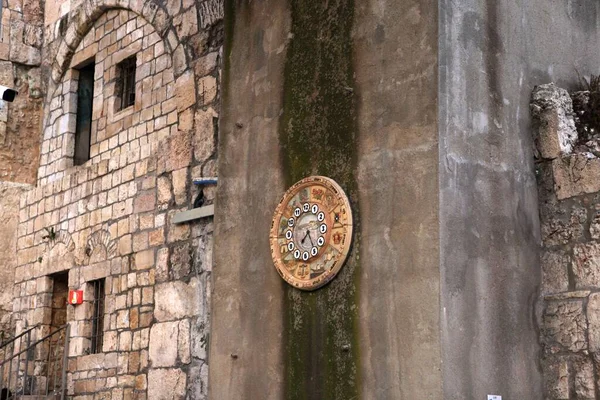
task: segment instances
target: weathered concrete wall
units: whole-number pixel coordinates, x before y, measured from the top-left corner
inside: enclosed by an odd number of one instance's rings
[[[573,86],[576,67],[583,75],[596,71],[600,56],[596,50],[600,41],[598,27],[599,3],[593,0],[550,3],[544,1],[468,0],[457,2],[442,0],[440,4],[440,178],[440,221],[442,288],[442,325],[445,399],[484,398],[486,394],[497,393],[507,398],[542,399],[542,393],[534,305],[540,283],[539,254],[540,237],[535,178],[533,171],[531,130],[528,104],[533,85],[553,81]]]
[[[247,2],[230,0],[226,9],[226,48],[219,161],[220,183],[217,204],[213,307],[212,312],[210,392],[211,399],[268,399],[442,398],[439,334],[439,269],[437,240],[437,45],[436,4],[432,1],[286,1]],[[272,266],[268,238],[274,208],[287,186],[311,174],[325,174],[339,182],[351,198],[357,231],[349,260],[333,283],[313,293],[302,293],[285,285]]]
[[[0,243],[0,341],[8,336],[12,336],[13,333],[11,321],[11,316],[13,308],[13,288],[15,268],[17,264],[17,231],[19,216],[19,211],[20,195],[29,189],[29,185],[18,184],[5,182],[0,182],[0,234],[3,238]]]

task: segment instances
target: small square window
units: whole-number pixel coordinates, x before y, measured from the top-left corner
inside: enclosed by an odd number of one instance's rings
[[[132,56],[117,64],[117,73],[118,103],[117,101],[119,111],[134,105],[135,101],[135,85],[136,63],[136,57]]]
[[[93,308],[91,342],[91,353],[94,354],[101,353],[103,345],[104,326],[104,314],[105,292],[105,279],[102,279],[90,282],[90,286],[92,287],[94,296],[92,304]]]

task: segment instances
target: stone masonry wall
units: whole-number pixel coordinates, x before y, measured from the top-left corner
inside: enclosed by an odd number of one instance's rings
[[[543,349],[541,359],[544,372],[545,398],[552,400],[565,399],[600,399],[600,385],[600,159],[591,150],[595,144],[578,137],[576,126],[578,113],[574,112],[571,94],[553,84],[537,86],[533,93],[531,108],[535,126],[536,156],[536,171],[538,179],[542,243],[541,259],[542,273],[539,308],[541,330],[540,338]]]
[[[0,240],[0,284],[0,342],[13,335],[13,328],[11,325],[11,318],[13,295],[14,269],[16,265],[17,232],[19,209],[19,201],[21,194],[30,188],[29,185],[11,183],[9,182],[0,182],[0,236],[5,239]]]
[[[180,225],[172,222],[174,214],[191,208],[199,190],[192,185],[192,178],[216,175],[216,152],[223,7],[221,1],[119,1],[87,0],[45,27],[44,63],[48,78],[48,93],[45,103],[38,186],[21,197],[13,317],[17,332],[38,324],[37,336],[47,333],[51,307],[52,273],[69,271],[69,288],[84,290],[84,305],[68,306],[67,318],[72,328],[69,356],[68,393],[76,399],[124,398],[149,399],[204,399],[207,395],[207,358],[210,280],[212,260],[212,217]],[[76,107],[77,65],[93,57],[96,63],[91,159],[82,166],[73,166],[73,146]],[[135,105],[122,111],[115,111],[115,64],[132,54],[137,54]],[[105,278],[104,344],[100,354],[90,354],[91,281]],[[204,189],[205,205],[213,202],[215,187]]]
[[[0,181],[35,183],[38,166],[41,118],[44,88],[40,65],[43,41],[43,2],[39,0],[3,0],[0,35],[0,85],[16,89],[20,92],[12,104],[0,100]]]

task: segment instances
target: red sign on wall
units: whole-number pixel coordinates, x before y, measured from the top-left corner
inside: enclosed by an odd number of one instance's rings
[[[82,304],[83,300],[83,291],[81,290],[70,290],[68,300],[69,304],[74,305]]]

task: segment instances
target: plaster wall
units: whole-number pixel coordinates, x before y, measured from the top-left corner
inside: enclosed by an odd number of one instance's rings
[[[439,329],[439,299],[437,147],[437,18],[435,2],[426,0],[406,1],[393,0],[357,2],[340,0],[324,3],[273,0],[262,2],[227,1],[226,14],[226,44],[219,163],[219,186],[215,232],[215,259],[211,341],[210,398],[327,399],[442,399]],[[349,259],[336,280],[310,295],[288,287],[278,276],[272,264],[268,239],[273,211],[285,189],[302,177],[320,173],[336,179],[348,194],[353,206],[356,233]]]
[[[539,360],[538,330],[534,305],[540,283],[539,253],[540,235],[536,187],[533,165],[529,99],[534,85],[554,81],[571,88],[576,81],[576,69],[585,75],[598,70],[598,3],[594,1],[520,2],[481,0],[468,0],[460,2],[440,1],[440,235],[442,284],[441,289],[441,325],[444,366],[444,399],[485,398],[485,394],[498,394],[508,398],[541,399],[543,394]]]

